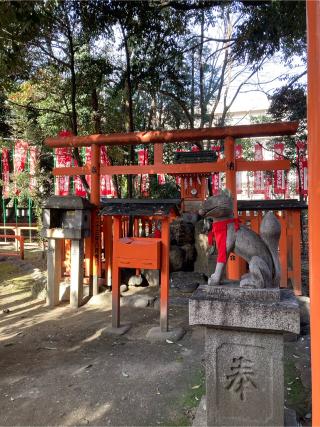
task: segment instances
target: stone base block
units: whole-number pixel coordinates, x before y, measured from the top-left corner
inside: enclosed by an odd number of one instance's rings
[[[167,340],[171,340],[169,341],[175,342],[179,341],[185,334],[186,331],[182,328],[181,327],[170,329],[171,330],[165,332],[161,331],[160,327],[152,327],[148,332],[146,336],[147,339],[153,342],[164,342]]]
[[[193,427],[207,427],[207,415],[206,400],[206,396],[203,396],[201,400],[197,409],[196,410],[195,417],[192,424]],[[297,420],[296,413],[293,409],[285,408],[284,409],[284,427],[298,427],[299,425],[298,421]]]
[[[129,331],[132,325],[129,323],[121,325],[117,328],[113,327],[108,328],[106,331],[107,334],[118,336],[124,335],[125,333]]]
[[[193,325],[202,325],[206,327],[205,349],[207,405],[207,426],[284,426],[283,334],[287,333],[298,333],[300,324],[299,307],[292,291],[275,289],[243,289],[235,285],[208,287],[200,286],[189,301],[189,322]]]
[[[205,352],[206,364],[207,397],[210,404],[207,409],[207,421],[209,426],[283,426],[284,421],[283,414],[283,398],[284,394],[283,379],[283,338],[281,334],[268,334],[257,332],[251,332],[235,330],[222,330],[211,328],[206,328],[206,345]]]

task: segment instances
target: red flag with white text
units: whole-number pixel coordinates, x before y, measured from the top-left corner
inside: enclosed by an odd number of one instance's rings
[[[274,193],[277,194],[285,194],[286,190],[285,170],[275,170],[274,173]],[[274,145],[274,159],[277,160],[283,160],[284,144],[282,143],[278,143]]]
[[[242,192],[242,177],[243,173],[240,171],[241,172],[236,172],[236,188],[237,194],[241,194]],[[243,155],[243,149],[241,144],[237,144],[235,147],[235,158],[238,159],[242,159]]]
[[[221,186],[220,173],[219,172],[215,172],[211,174],[211,183],[212,193],[213,195],[217,195],[220,191],[221,190]],[[213,145],[212,147],[211,145],[211,150],[215,151],[218,159],[220,156],[221,150],[221,146]]]
[[[262,171],[255,171],[254,174],[254,187],[253,192],[256,194],[264,194],[265,187],[264,176],[264,172]],[[254,159],[257,161],[263,160],[263,150],[261,145],[259,144],[255,144],[254,149]]]
[[[299,166],[300,178],[300,184],[299,182],[299,178],[298,171],[297,169],[296,176],[296,192],[304,196],[307,196],[308,192],[308,184],[307,180],[308,174],[308,164],[306,156],[306,144],[304,141],[300,141],[296,143],[297,153],[297,161]]]
[[[2,174],[3,188],[2,190],[3,194],[3,198],[5,199],[9,198],[9,192],[10,176],[9,155],[9,150],[6,148],[2,148]]]
[[[39,155],[39,151],[38,147],[33,146],[29,146],[29,165],[30,183],[29,188],[31,191],[35,189],[37,185],[36,178],[36,167]]]

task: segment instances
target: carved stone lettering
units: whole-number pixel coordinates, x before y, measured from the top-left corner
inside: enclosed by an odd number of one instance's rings
[[[240,357],[232,359],[232,365],[231,363],[229,374],[226,374],[226,388],[231,391],[237,394],[242,401],[246,399],[246,394],[245,396],[246,389],[251,388],[257,389],[257,386],[255,380],[254,362],[241,356]]]

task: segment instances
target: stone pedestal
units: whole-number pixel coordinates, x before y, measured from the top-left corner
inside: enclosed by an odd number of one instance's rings
[[[299,306],[292,291],[275,289],[243,289],[236,285],[214,287],[200,286],[189,301],[189,321],[191,325],[202,325],[206,327],[206,343],[205,348],[207,399],[207,426],[284,426],[283,349],[283,332],[299,333]]]

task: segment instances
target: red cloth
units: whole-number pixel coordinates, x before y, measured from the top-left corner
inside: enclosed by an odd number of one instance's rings
[[[214,222],[212,226],[212,232],[209,233],[208,238],[208,243],[212,245],[213,235],[215,236],[216,243],[218,251],[218,255],[217,262],[226,263],[227,259],[226,249],[227,231],[228,224],[234,223],[235,228],[236,232],[239,228],[240,221],[239,218],[233,218],[225,220],[222,221]],[[211,239],[211,244],[210,242]]]

